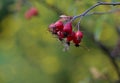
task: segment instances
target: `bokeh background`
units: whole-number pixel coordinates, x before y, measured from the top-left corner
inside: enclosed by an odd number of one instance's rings
[[[71,16],[78,15],[83,12],[91,6],[96,3],[100,0],[0,0],[0,83],[119,83],[120,78],[120,74],[119,70],[120,62],[119,58],[120,54],[120,42],[119,38],[120,30],[120,6],[101,6],[97,7],[90,12],[106,12],[110,10],[114,10],[118,9],[117,11],[105,14],[96,14],[85,16],[81,22],[81,29],[84,33],[84,37],[81,43],[81,46],[77,48],[72,44],[69,50],[65,52],[63,50],[64,47],[61,42],[48,32],[48,25],[59,19],[59,16],[63,14]],[[39,15],[34,17],[30,19],[26,19],[24,15],[27,10],[32,6],[38,9]],[[116,2],[120,0],[101,0],[102,1],[112,2]],[[77,19],[74,23],[74,26],[78,21]]]

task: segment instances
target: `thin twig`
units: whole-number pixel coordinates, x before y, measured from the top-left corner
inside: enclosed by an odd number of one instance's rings
[[[112,10],[105,12],[93,12],[89,14],[85,15],[87,16],[94,15],[98,15],[109,14],[113,13],[118,12],[120,11],[120,9],[114,9],[116,10]]]
[[[74,16],[72,20],[73,21],[78,18],[82,17],[88,14],[88,12],[95,8],[96,7],[102,5],[114,5],[112,6],[120,5],[120,2],[100,2],[96,3],[96,4],[92,6],[84,12],[81,14],[77,16]]]

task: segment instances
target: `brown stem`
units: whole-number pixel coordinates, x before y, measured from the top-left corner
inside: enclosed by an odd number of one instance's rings
[[[85,15],[87,16],[94,15],[98,15],[109,14],[113,13],[118,12],[120,11],[120,9],[114,9],[116,10],[111,10],[104,12],[93,12],[89,14]]]

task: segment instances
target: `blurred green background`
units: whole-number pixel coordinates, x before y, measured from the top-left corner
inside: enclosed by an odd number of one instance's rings
[[[52,23],[59,19],[60,14],[64,14],[72,16],[81,14],[83,12],[98,1],[101,0],[0,0],[0,83],[113,83],[119,79],[118,73],[115,68],[108,54],[106,54],[104,50],[95,42],[96,40],[108,47],[109,51],[111,52],[117,44],[119,37],[119,35],[116,30],[116,27],[119,27],[120,23],[120,11],[111,14],[95,15],[85,16],[81,22],[82,30],[84,33],[84,37],[79,48],[77,48],[73,45],[71,45],[69,50],[63,53],[63,45],[55,38],[48,31],[48,26]],[[32,6],[38,8],[39,15],[28,20],[24,17],[25,12]],[[120,8],[120,6],[99,6],[90,12],[104,12],[118,8]],[[100,1],[114,2],[120,0],[102,0]],[[114,59],[114,60],[119,67],[119,59]],[[89,33],[92,35],[91,37]],[[75,21],[78,22],[78,20]]]

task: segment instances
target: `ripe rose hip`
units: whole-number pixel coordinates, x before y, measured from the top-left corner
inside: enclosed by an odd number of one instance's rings
[[[32,16],[34,16],[38,15],[38,10],[35,8],[33,7],[31,8],[27,11],[25,13],[25,18],[27,19],[31,19]]]
[[[64,25],[63,32],[66,37],[72,33],[72,23],[70,22],[68,22]]]
[[[56,28],[60,31],[62,31],[64,26],[62,21],[57,21],[56,23],[55,21]]]
[[[75,36],[75,32],[73,31],[66,39],[67,42],[69,42],[73,40]]]
[[[81,40],[78,40],[76,37],[75,39],[74,37],[73,42],[77,48],[78,46],[79,48],[79,42],[80,44]]]
[[[75,32],[72,32],[68,37],[67,35],[66,42],[69,46],[70,45],[70,41],[72,41],[73,40],[75,36]]]
[[[78,47],[80,42],[81,42],[81,40],[83,37],[83,33],[82,32],[78,30],[75,34],[73,41],[76,47]]]
[[[79,39],[83,38],[83,33],[82,32],[78,30],[75,35],[78,40],[81,40]]]
[[[33,8],[29,8],[31,9],[29,10],[31,14],[35,16],[38,15],[38,11],[35,7],[31,7]]]
[[[31,19],[32,15],[28,10],[25,14],[25,18],[27,19]]]

